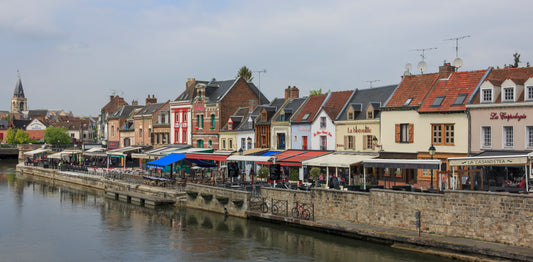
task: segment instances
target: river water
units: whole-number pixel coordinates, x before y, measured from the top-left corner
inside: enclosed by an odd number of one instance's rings
[[[15,162],[11,160],[0,160],[0,261],[221,261],[402,261],[452,261],[441,258],[391,248],[385,245],[362,241],[275,224],[225,216],[191,209],[175,208],[150,209],[105,198],[103,192],[63,183],[54,183],[33,177],[23,177],[15,175]]]

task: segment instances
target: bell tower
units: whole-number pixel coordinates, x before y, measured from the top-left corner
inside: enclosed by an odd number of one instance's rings
[[[14,94],[11,100],[11,113],[22,113],[22,111],[26,111],[27,109],[27,98],[25,98],[23,87],[21,81],[20,73],[18,73],[18,77],[14,92]]]

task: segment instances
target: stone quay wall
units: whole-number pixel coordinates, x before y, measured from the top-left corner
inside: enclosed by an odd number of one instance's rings
[[[474,191],[447,191],[442,194],[435,194],[373,189],[369,192],[356,192],[322,189],[313,189],[309,191],[287,190],[271,188],[262,188],[262,194],[269,202],[271,199],[288,201],[289,210],[293,207],[295,201],[313,205],[315,220],[333,220],[373,225],[382,227],[417,231],[415,213],[421,210],[421,226],[422,232],[494,242],[504,243],[519,246],[533,247],[533,196],[522,194],[498,193]]]
[[[128,191],[133,193],[162,198],[175,200],[178,204],[184,197],[184,192],[179,191],[175,188],[155,187],[126,182],[121,180],[108,179],[101,176],[85,174],[73,172],[61,171],[56,169],[52,169],[33,166],[26,166],[19,164],[17,167],[17,171],[25,175],[31,175],[48,179],[52,181],[56,180],[90,187],[102,190],[110,190],[126,192]]]
[[[227,214],[228,215],[239,217],[246,217],[246,212],[248,208],[251,193],[249,192],[218,187],[190,183],[186,185],[187,199],[186,206],[192,208]],[[204,198],[203,195],[211,196],[211,198],[207,197],[209,199]],[[240,204],[238,200],[242,200],[242,204]],[[224,202],[225,198],[228,202]]]

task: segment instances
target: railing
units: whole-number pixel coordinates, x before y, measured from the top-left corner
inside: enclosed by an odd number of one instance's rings
[[[310,220],[314,221],[314,204],[310,203],[294,202],[292,208],[289,209],[288,200],[275,199],[271,199],[261,198],[258,203],[255,197],[255,201],[251,201],[259,204],[250,204],[248,208],[252,211],[260,212],[264,214],[271,214],[276,216],[289,217],[302,220]]]

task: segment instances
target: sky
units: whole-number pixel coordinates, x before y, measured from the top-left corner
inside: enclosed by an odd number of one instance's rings
[[[512,63],[514,53],[519,52],[523,67],[529,61],[533,62],[533,36],[530,17],[533,1],[527,0],[505,1],[467,0],[431,1],[360,1],[348,0],[310,1],[256,1],[224,0],[202,1],[140,0],[0,0],[0,93],[0,111],[9,111],[18,74],[20,74],[29,109],[61,109],[72,112],[76,116],[96,116],[112,94],[123,96],[129,104],[134,99],[143,105],[147,95],[155,95],[159,103],[175,99],[184,89],[187,78],[224,80],[235,79],[239,67],[246,66],[253,71],[267,71],[263,73],[255,72],[253,81],[268,98],[283,97],[285,87],[297,86],[302,97],[308,95],[310,90],[335,91],[361,89],[400,83],[408,62],[412,65],[411,73],[418,74],[417,65],[422,59],[420,49],[425,49],[426,73],[437,72],[439,66],[456,58],[456,41],[447,39],[469,36],[458,41],[459,47],[458,56],[464,61],[460,71],[480,70]]]

